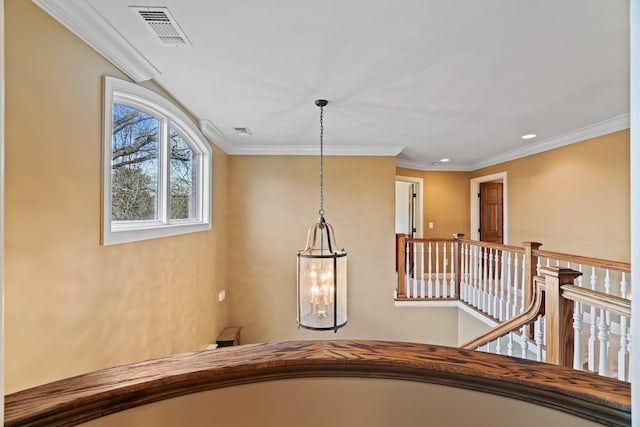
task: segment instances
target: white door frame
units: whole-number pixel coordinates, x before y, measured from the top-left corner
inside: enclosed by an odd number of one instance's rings
[[[4,141],[5,96],[4,75],[4,56],[5,48],[4,25],[4,0],[0,0],[0,82],[0,423],[4,426],[4,323],[4,220],[4,178],[5,174]]]
[[[396,181],[409,182],[417,184],[415,217],[416,221],[416,238],[422,238],[423,236],[423,178],[396,175]]]
[[[634,268],[640,264],[640,77],[637,73],[640,73],[640,0],[630,0],[630,7],[630,100],[630,126],[631,130],[630,157],[631,185],[630,189],[631,221],[631,264]],[[631,357],[631,369],[632,427],[640,427],[640,357]],[[640,274],[633,274],[631,278],[632,300],[636,302],[632,306],[632,318],[631,332],[637,344],[640,334]]]
[[[502,180],[503,186],[503,244],[509,244],[508,239],[508,205],[507,176],[507,171],[470,179],[470,231],[469,235],[472,240],[480,240],[479,225],[480,207],[478,195],[480,186],[481,183],[498,180]]]

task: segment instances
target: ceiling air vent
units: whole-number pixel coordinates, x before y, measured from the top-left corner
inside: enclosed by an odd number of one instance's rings
[[[242,136],[248,136],[252,134],[249,128],[247,127],[235,127],[233,128],[236,134]]]
[[[162,44],[170,46],[191,46],[191,43],[176,21],[170,13],[168,9],[164,7],[145,7],[129,6],[145,23],[147,27],[157,36]]]

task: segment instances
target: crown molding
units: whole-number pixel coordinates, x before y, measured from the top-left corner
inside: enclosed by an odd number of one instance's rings
[[[624,114],[571,131],[552,137],[543,140],[534,144],[530,144],[524,147],[508,151],[495,156],[490,157],[473,165],[471,170],[475,170],[520,158],[550,150],[583,141],[604,135],[625,129],[630,128],[630,114]]]
[[[319,155],[319,145],[238,145],[234,146],[230,154],[237,155],[283,155],[287,156],[306,155]],[[334,156],[388,156],[395,157],[403,150],[404,146],[371,146],[349,145],[324,145],[324,154]]]
[[[442,164],[438,165],[426,164],[403,159],[396,159],[396,167],[402,167],[416,170],[429,171],[473,171],[473,166],[466,164]]]
[[[64,0],[31,0],[38,6],[125,73],[136,82],[144,81],[160,75],[160,71],[137,50],[115,29],[105,20],[103,16],[86,1]]]
[[[319,155],[319,145],[313,145],[236,145],[229,143],[223,132],[209,120],[199,120],[200,129],[204,135],[226,153],[230,155],[281,155],[285,156],[308,155]],[[402,146],[361,146],[357,145],[339,146],[341,145],[333,146],[324,146],[324,154],[338,156],[396,156],[405,148]]]
[[[228,142],[222,132],[209,120],[199,120],[199,124],[201,132],[211,141],[222,150],[227,154],[232,154],[233,148]]]

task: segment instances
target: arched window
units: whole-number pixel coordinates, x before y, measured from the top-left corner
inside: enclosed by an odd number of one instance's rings
[[[106,245],[142,240],[210,229],[211,191],[211,147],[189,118],[175,105],[155,92],[132,83],[106,76],[104,80],[103,190],[103,226],[102,243]]]

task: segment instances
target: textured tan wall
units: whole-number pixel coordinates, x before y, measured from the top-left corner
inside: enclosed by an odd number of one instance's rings
[[[461,346],[472,339],[477,337],[485,333],[491,328],[483,322],[461,309],[458,312],[458,341],[457,346]]]
[[[107,247],[100,247],[102,74],[123,77],[118,70],[29,1],[7,0],[6,4],[6,188],[5,259],[6,357],[5,376],[6,392],[105,367],[200,348],[213,341],[228,319],[226,303],[218,304],[214,296],[225,285],[226,251],[226,220],[228,156],[216,149],[214,156],[214,222],[212,231]]]
[[[594,427],[600,424],[549,408],[526,402],[480,392],[432,384],[406,381],[356,378],[312,378],[272,381],[218,389],[171,399],[120,412],[82,424],[87,427],[134,426],[170,427],[181,425],[193,427],[217,425],[259,426],[303,426],[307,427],[350,426],[384,427],[398,425],[408,426],[425,425],[430,426],[523,427],[555,426],[572,427]]]
[[[380,339],[425,342],[453,345],[457,343],[457,309],[445,308],[429,309],[395,308],[393,300],[395,285],[394,201],[395,159],[391,157],[325,157],[325,200],[326,218],[335,228],[338,245],[348,250],[348,325],[336,333],[298,330],[296,324],[296,252],[304,248],[308,228],[318,217],[319,193],[318,156],[232,156],[230,160],[230,180],[233,188],[230,192],[230,254],[229,279],[232,285],[230,314],[232,323],[242,327],[242,342],[278,341],[294,339]]]
[[[455,233],[461,233],[468,234],[470,217],[469,184],[471,174],[467,172],[431,171],[423,171],[397,167],[395,175],[423,178],[423,234],[424,238],[442,237],[449,238]],[[433,222],[435,228],[429,229],[428,222]]]
[[[512,244],[533,240],[543,243],[542,249],[623,261],[629,261],[630,229],[630,198],[629,129],[475,171],[471,175],[478,177],[506,171],[508,179],[509,239]]]

